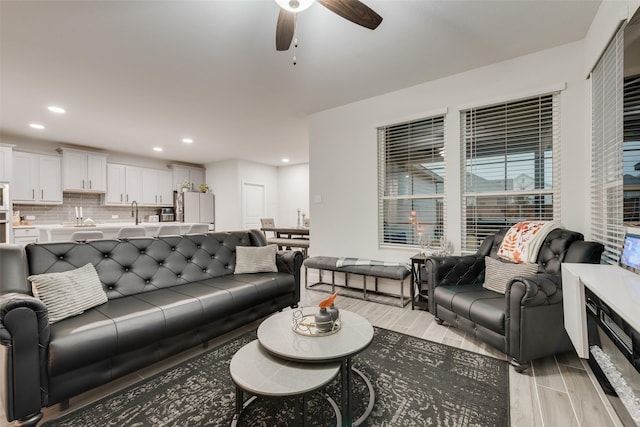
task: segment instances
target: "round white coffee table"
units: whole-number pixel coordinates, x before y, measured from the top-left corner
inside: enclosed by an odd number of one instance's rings
[[[342,394],[341,407],[343,426],[357,426],[366,420],[373,408],[375,400],[375,393],[372,385],[368,378],[360,371],[352,367],[352,357],[366,349],[373,340],[374,330],[370,322],[362,316],[345,310],[340,310],[341,326],[339,331],[331,335],[319,336],[305,336],[292,331],[292,311],[277,313],[263,321],[257,332],[259,342],[266,350],[277,357],[296,362],[315,363],[340,362]],[[353,421],[352,407],[352,371],[362,378],[367,386],[369,393],[369,400],[366,410],[360,417]]]
[[[305,426],[307,419],[307,397],[335,379],[340,369],[340,363],[313,364],[313,365],[290,361],[276,357],[268,352],[259,344],[258,340],[254,340],[240,349],[233,357],[230,364],[230,370],[231,376],[236,386],[236,411],[231,426],[236,426],[244,409],[250,405],[258,396],[267,397],[287,397],[302,396],[301,407],[297,408],[295,424]],[[336,415],[337,425],[341,425],[341,415],[338,406],[326,393],[325,398],[332,406]],[[244,392],[247,392],[253,396],[244,402]]]

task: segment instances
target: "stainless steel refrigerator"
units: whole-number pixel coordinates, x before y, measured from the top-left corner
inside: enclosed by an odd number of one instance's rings
[[[212,193],[190,192],[174,192],[174,206],[177,220],[188,223],[204,223],[209,224],[209,230],[215,230],[215,197]]]

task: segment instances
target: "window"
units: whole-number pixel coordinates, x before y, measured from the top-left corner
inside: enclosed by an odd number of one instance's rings
[[[444,193],[445,189],[444,140],[444,115],[427,118],[378,128],[379,239],[380,245],[397,246],[416,246],[427,241],[434,242],[439,241],[444,235],[444,222],[445,208]]]
[[[592,97],[592,146],[591,225],[592,239],[603,244],[605,248],[602,258],[602,263],[615,264],[618,260],[624,235],[623,214],[623,105],[623,52],[624,24],[614,37],[591,73]],[[628,145],[630,153],[633,145]]]
[[[461,112],[461,134],[463,158],[462,173],[462,251],[475,251],[484,238],[500,229],[524,220],[551,220],[559,218],[559,177],[557,173],[559,157],[559,93],[554,93],[502,104],[470,109]]]
[[[636,226],[640,223],[640,75],[625,78],[623,92],[623,177],[624,207],[623,209],[624,221],[627,225]]]

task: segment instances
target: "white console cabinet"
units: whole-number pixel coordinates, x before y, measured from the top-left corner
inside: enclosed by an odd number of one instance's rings
[[[564,263],[562,267],[562,279],[565,328],[580,358],[589,358],[589,351],[588,347],[585,290],[585,286],[604,302],[634,329],[640,332],[640,317],[638,313],[640,305],[640,275],[634,273],[615,265]]]

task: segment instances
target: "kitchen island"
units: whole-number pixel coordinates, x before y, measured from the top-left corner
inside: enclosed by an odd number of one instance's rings
[[[81,226],[57,224],[48,224],[25,226],[13,226],[14,230],[27,229],[31,229],[36,228],[39,232],[39,242],[58,241],[66,241],[71,240],[71,235],[76,231],[100,231],[104,234],[104,238],[115,238],[119,230],[123,227],[135,227],[136,225],[132,222],[111,222],[85,226]],[[137,225],[145,229],[146,236],[153,236],[161,225],[175,225],[180,226],[181,234],[186,233],[189,228],[193,223],[173,222],[144,222]]]

